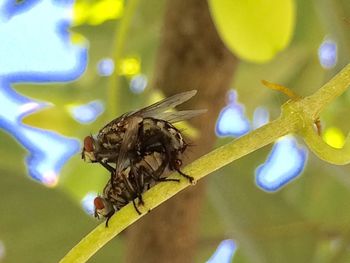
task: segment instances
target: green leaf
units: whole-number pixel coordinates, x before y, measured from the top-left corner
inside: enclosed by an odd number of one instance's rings
[[[295,8],[293,0],[265,0],[259,1],[249,0],[245,1],[231,0],[210,0],[209,3],[211,12],[214,22],[221,37],[230,50],[241,59],[256,62],[265,62],[272,59],[276,54],[287,46],[291,39],[294,27],[295,19]]]

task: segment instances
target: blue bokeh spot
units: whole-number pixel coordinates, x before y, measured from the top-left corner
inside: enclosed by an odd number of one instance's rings
[[[305,164],[307,160],[307,149],[301,146],[298,146],[296,139],[292,136],[285,136],[277,141],[273,147],[273,148],[265,163],[259,166],[256,170],[256,182],[259,187],[267,191],[275,191],[279,189],[301,174],[304,168]]]
[[[326,39],[328,40],[323,41],[319,48],[318,53],[319,60],[322,67],[326,69],[330,69],[334,67],[337,63],[337,43],[334,41],[330,39]]]
[[[217,136],[221,137],[228,136],[237,137],[242,135],[250,131],[250,124],[244,113],[244,106],[237,102],[237,95],[236,91],[232,91],[228,93],[229,101],[227,106],[223,108],[219,115],[216,125],[215,131]]]
[[[90,192],[86,194],[82,200],[81,203],[82,206],[84,211],[88,214],[90,215],[94,215],[95,209],[94,204],[94,200],[97,196],[97,193],[93,192]]]
[[[237,247],[234,241],[230,239],[226,240],[225,240],[220,243],[217,249],[210,259],[206,262],[209,263],[228,263],[232,262],[232,259],[237,248]]]
[[[98,74],[101,76],[109,76],[113,74],[114,70],[114,61],[110,58],[104,58],[99,61],[97,67]]]
[[[253,117],[253,129],[257,129],[266,124],[269,122],[269,111],[264,107],[257,107],[254,112]]]
[[[6,254],[6,250],[4,242],[1,240],[0,241],[0,260],[3,260],[5,258]]]
[[[84,124],[88,124],[94,122],[97,118],[99,116],[104,112],[105,108],[104,109],[104,104],[99,100],[95,100],[86,104],[74,107],[72,107],[71,112],[73,118],[80,123]]]
[[[142,74],[140,74],[133,77],[130,82],[130,89],[133,93],[138,94],[143,93],[146,87],[147,87],[148,81],[146,76]]]

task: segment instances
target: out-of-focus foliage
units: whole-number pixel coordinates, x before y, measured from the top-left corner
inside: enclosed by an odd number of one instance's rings
[[[106,21],[113,19],[118,19],[122,17],[124,10],[124,0],[107,0],[93,1],[79,0],[75,2],[73,13],[74,11],[73,21],[73,25],[77,26],[85,24],[94,25],[92,26],[101,24]]]
[[[233,240],[225,240],[223,241],[222,241],[213,255],[207,262],[208,263],[228,263],[232,261],[232,258],[236,249],[236,246]]]
[[[238,248],[233,263],[285,262],[349,262],[348,238],[350,217],[349,197],[350,193],[349,166],[335,166],[324,163],[311,154],[303,175],[276,193],[267,193],[256,187],[253,172],[268,156],[271,145],[251,155],[247,156],[210,176],[208,198],[203,208],[202,219],[199,225],[201,230],[197,262],[202,262],[209,259],[221,241],[228,238],[235,240]],[[264,106],[269,110],[272,119],[277,117],[285,97],[262,86],[260,80],[265,79],[288,86],[301,95],[307,95],[314,91],[350,61],[350,26],[344,19],[350,17],[350,4],[348,0],[325,1],[300,1],[295,1],[294,9],[286,6],[287,1],[273,1],[271,9],[264,12],[256,1],[250,6],[244,1],[246,11],[232,10],[233,2],[214,1],[210,3],[217,26],[227,46],[243,59],[238,65],[232,85],[237,90],[240,102],[245,106],[246,115],[251,119],[257,107]],[[81,209],[81,199],[90,192],[101,192],[109,176],[104,169],[96,165],[84,163],[78,154],[67,163],[62,172],[56,189],[48,189],[28,179],[23,161],[26,152],[7,134],[0,131],[0,195],[1,199],[0,236],[5,248],[5,262],[38,262],[43,259],[47,262],[55,262],[96,225]],[[55,84],[16,84],[15,89],[22,94],[38,100],[51,102],[52,106],[26,118],[24,123],[54,131],[80,139],[95,132],[110,119],[110,109],[106,104],[111,77],[99,75],[98,64],[102,59],[113,57],[114,51],[115,35],[124,16],[126,1],[96,1],[80,0],[75,11],[75,24],[71,38],[78,38],[88,45],[89,57],[87,71],[77,80],[69,83]],[[151,87],[147,87],[143,93],[136,94],[131,91],[129,85],[133,75],[121,74],[121,64],[129,59],[137,58],[137,63],[125,67],[135,74],[141,73],[151,81],[163,12],[163,1],[151,0],[140,2],[132,19],[120,61],[114,62],[114,70],[118,70],[120,94],[116,100],[116,110],[120,113],[147,105],[155,94]],[[325,110],[321,117],[325,140],[334,146],[340,145],[342,135],[350,130],[349,111],[350,96],[348,92]],[[79,123],[72,116],[70,106],[84,105],[96,100],[102,101],[105,111],[92,123]],[[325,69],[319,64],[318,51],[322,42],[329,37],[337,44],[337,63],[333,68]],[[123,253],[122,235],[100,251],[90,262],[122,261]],[[98,2],[102,5],[117,5],[114,9],[107,12],[98,9]],[[258,37],[250,44],[243,39],[248,32],[251,37]],[[238,35],[228,33],[239,24]],[[269,63],[255,65],[247,61],[265,61]],[[213,132],[215,127],[206,127],[202,132]],[[218,145],[231,139],[218,139]],[[215,11],[215,2],[219,7]],[[278,7],[279,13],[275,16]]]
[[[246,60],[254,62],[266,62],[270,60],[275,56],[289,44],[292,37],[295,21],[295,11],[294,0],[265,0],[259,1],[249,0],[245,1],[233,0],[211,0],[209,3],[213,19],[220,35],[229,49],[240,58]]]
[[[326,129],[323,135],[323,139],[330,145],[335,148],[342,148],[344,144],[345,138],[343,133],[339,128],[335,127],[330,127]]]
[[[108,179],[108,173],[96,165],[84,163],[79,153],[66,164],[60,175],[57,189],[51,191],[29,179],[22,161],[27,153],[10,136],[0,131],[0,165],[1,169],[0,186],[2,202],[0,204],[4,216],[0,217],[0,240],[4,242],[5,262],[37,262],[43,259],[47,262],[56,262],[83,236],[98,223],[82,210],[81,202],[85,195],[91,192],[100,193]],[[73,36],[82,36],[80,44],[86,44],[89,49],[89,57],[87,69],[78,81],[67,83],[45,84],[17,84],[15,88],[20,94],[42,101],[50,102],[50,106],[33,115],[27,117],[24,121],[27,125],[48,129],[81,140],[87,135],[97,132],[109,119],[107,110],[92,123],[84,124],[77,122],[72,115],[72,106],[84,105],[97,100],[102,101],[105,108],[108,95],[108,87],[110,79],[99,74],[97,67],[99,60],[113,57],[114,34],[118,31],[121,16],[114,19],[106,19],[98,25],[83,24],[72,27]],[[138,5],[138,10],[143,10],[132,21],[126,40],[127,44],[116,67],[124,71],[117,74],[121,76],[121,91],[126,99],[119,102],[115,106],[120,114],[127,110],[138,108],[149,103],[148,99],[150,92],[146,89],[142,95],[135,94],[129,90],[129,82],[131,77],[141,72],[146,75],[150,76],[159,33],[163,3],[156,0]],[[90,262],[97,262],[114,260],[120,261],[122,257],[122,246],[119,237],[100,252]],[[84,1],[89,4],[93,4],[98,1]],[[104,12],[100,9],[100,16],[104,17]],[[28,251],[29,256],[21,251]],[[73,225],[78,223],[79,227]]]

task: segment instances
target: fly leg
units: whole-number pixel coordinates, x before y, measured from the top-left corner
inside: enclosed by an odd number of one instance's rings
[[[154,173],[147,171],[148,170],[144,167],[139,167],[142,169],[142,173],[143,173],[148,177],[152,178],[155,182],[168,182],[172,181],[173,182],[178,182],[181,180],[177,179],[165,178],[160,177],[163,171],[161,173],[157,172],[159,173]]]
[[[174,170],[180,174],[184,177],[192,184],[194,184],[194,179],[193,177],[186,174],[181,171],[180,168],[182,164],[182,162],[178,157],[177,159],[177,154],[178,153],[174,152],[173,153],[170,158],[171,158],[169,163],[171,164],[171,169]]]
[[[169,181],[174,182],[180,182],[180,180],[179,179],[165,178],[158,178],[157,181],[160,182],[171,182]]]
[[[107,163],[100,160],[98,162],[110,172],[113,174],[115,172],[115,168],[114,168],[110,165]]]
[[[139,200],[138,203],[138,205],[144,205],[144,200],[143,202],[142,194],[144,191],[145,185],[144,178],[144,174],[139,172],[139,169],[134,165],[133,164],[131,168],[131,172],[132,180],[135,182],[136,186],[136,192],[135,192]]]
[[[142,194],[139,194],[138,197],[139,201],[138,202],[138,206],[142,205],[143,207],[144,203],[143,198],[142,199]]]
[[[105,216],[107,218],[105,226],[108,227],[108,223],[111,217],[114,215],[115,211],[114,208],[112,211]]]
[[[139,172],[139,170],[135,165],[131,165],[131,177],[134,182],[135,182],[136,186],[136,192],[138,193],[142,193],[144,189],[145,185],[144,178],[144,174]]]
[[[116,175],[116,171],[115,168],[114,168],[110,165],[108,163],[101,161],[98,162],[103,166],[111,173],[110,180],[111,183],[113,188],[116,187],[114,177]]]
[[[179,169],[175,169],[179,174],[188,179],[191,184],[194,184],[195,182],[193,177],[185,174],[186,173],[184,173]]]
[[[163,160],[162,165],[155,173],[156,178],[157,176],[157,180],[155,181],[161,182],[165,182],[169,181],[176,182],[180,182],[180,180],[178,179],[173,179],[169,178],[161,177],[167,164],[169,163],[169,160],[167,156],[166,155],[164,162]]]
[[[168,161],[170,170],[174,170],[178,172],[179,174],[188,179],[191,184],[193,184],[194,180],[194,178],[188,175],[187,175],[180,170],[182,163],[181,159],[179,157],[180,151],[174,148],[171,142],[171,138],[164,133],[159,133],[159,138],[165,152],[166,158]]]
[[[110,180],[113,188],[115,186],[114,183],[113,177],[115,174],[116,173],[115,168],[114,168],[110,165],[107,163],[103,161],[99,160],[98,162],[104,167],[111,173],[111,178]]]
[[[132,200],[134,208],[138,214],[139,215],[141,215],[141,213],[137,207],[135,201],[135,199]]]

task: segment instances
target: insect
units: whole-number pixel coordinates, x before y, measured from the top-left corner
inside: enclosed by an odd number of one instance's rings
[[[142,194],[158,182],[171,181],[180,181],[177,179],[169,179],[165,177],[168,171],[175,170],[192,182],[193,178],[180,171],[182,163],[182,155],[188,145],[185,141],[181,133],[173,124],[180,121],[188,119],[205,112],[207,110],[189,110],[174,112],[168,112],[166,111],[188,100],[196,94],[195,90],[175,95],[140,110],[126,113],[112,121],[102,128],[96,136],[85,136],[82,158],[86,161],[99,163],[107,169],[111,173],[111,177],[103,191],[103,195],[96,197],[94,201],[95,207],[95,216],[99,218],[101,216],[106,218],[106,225],[113,214],[127,204],[132,201],[135,209],[140,214],[134,200],[138,199],[139,203],[143,205]]]
[[[102,128],[96,136],[87,136],[84,140],[84,145],[82,153],[82,158],[86,161],[99,163],[113,174],[118,174],[126,168],[132,166],[136,159],[154,151],[164,153],[170,169],[178,172],[192,182],[193,178],[181,172],[180,168],[182,164],[181,155],[185,150],[187,146],[180,131],[173,126],[174,123],[191,118],[205,112],[207,110],[187,110],[171,112],[166,111],[183,103],[188,100],[196,94],[196,90],[180,93],[165,99],[142,109],[126,113],[115,119]]]
[[[95,209],[95,217],[99,218],[102,217],[106,218],[106,227],[108,227],[108,222],[115,212],[119,210],[130,202],[132,201],[135,209],[139,215],[141,214],[134,200],[138,198],[138,204],[143,205],[142,193],[143,193],[159,182],[170,181],[178,182],[178,179],[170,179],[166,178],[167,161],[164,153],[153,152],[138,158],[133,165],[124,169],[118,174],[113,174],[105,187],[103,191],[103,195],[96,197],[94,201]]]

